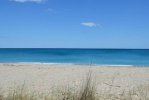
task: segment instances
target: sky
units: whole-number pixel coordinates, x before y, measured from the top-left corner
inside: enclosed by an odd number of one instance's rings
[[[149,49],[149,0],[0,0],[0,48],[132,48]]]

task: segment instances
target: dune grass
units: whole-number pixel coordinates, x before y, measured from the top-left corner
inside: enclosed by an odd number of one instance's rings
[[[149,85],[141,85],[138,87],[136,87],[127,91],[125,91],[125,90],[118,94],[111,93],[110,91],[106,91],[104,94],[100,94],[100,92],[103,93],[103,91],[98,91],[98,93],[97,93],[95,81],[93,81],[92,77],[92,73],[93,72],[89,71],[86,76],[86,78],[80,86],[78,90],[72,90],[71,87],[60,90],[53,90],[52,92],[44,94],[45,93],[29,92],[29,91],[25,85],[19,86],[21,87],[16,88],[12,91],[8,91],[8,93],[6,94],[2,94],[4,93],[0,92],[0,100],[149,100]],[[58,86],[57,88],[59,88]]]

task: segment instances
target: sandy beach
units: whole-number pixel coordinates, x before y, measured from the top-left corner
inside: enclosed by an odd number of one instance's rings
[[[68,86],[76,88],[82,83],[86,76],[86,74],[90,71],[88,70],[92,71],[92,79],[96,82],[97,92],[105,91],[109,89],[109,87],[112,87],[112,92],[118,93],[120,91],[125,90],[142,85],[148,85],[149,83],[149,68],[147,67],[131,67],[125,66],[117,67],[119,66],[114,67],[110,66],[101,66],[93,65],[91,66],[87,65],[83,65],[63,64],[35,64],[15,63],[1,63],[0,66],[0,87],[5,90],[8,90],[17,86],[24,84],[32,90],[35,91],[45,92],[52,89],[53,87],[57,87],[58,86],[63,87]]]

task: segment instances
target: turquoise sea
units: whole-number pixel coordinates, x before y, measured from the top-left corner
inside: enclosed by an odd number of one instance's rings
[[[32,48],[18,48],[10,49],[2,48],[4,49],[0,49],[0,63],[17,63],[24,62],[31,63],[29,62],[36,63],[57,63],[84,64],[91,64],[108,65],[125,65],[144,66],[149,66],[149,49],[51,49],[47,48],[43,49],[39,48],[34,49]]]

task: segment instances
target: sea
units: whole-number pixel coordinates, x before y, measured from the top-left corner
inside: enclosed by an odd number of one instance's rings
[[[71,49],[62,48],[64,49],[56,48],[1,48],[0,51],[0,63],[35,63],[54,64],[89,64],[100,65],[119,66],[149,66],[149,49],[75,49],[69,48]]]

